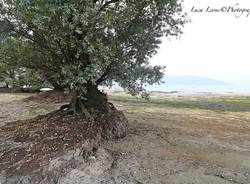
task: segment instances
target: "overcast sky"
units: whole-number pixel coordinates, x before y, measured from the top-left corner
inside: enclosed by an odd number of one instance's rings
[[[158,53],[152,60],[152,64],[158,64],[167,66],[166,73],[169,75],[192,75],[222,80],[237,84],[250,84],[250,14],[247,18],[247,13],[245,13],[239,18],[235,18],[241,14],[239,13],[210,13],[206,12],[198,13],[191,12],[192,7],[206,11],[207,7],[214,8],[220,8],[224,6],[234,6],[238,3],[237,7],[250,9],[250,0],[185,0],[185,10],[192,22],[187,24],[183,29],[184,33],[179,40],[173,39],[169,41],[165,38]]]

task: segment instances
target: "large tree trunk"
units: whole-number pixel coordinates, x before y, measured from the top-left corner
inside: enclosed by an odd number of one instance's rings
[[[122,138],[126,136],[128,131],[128,122],[124,114],[116,109],[113,104],[108,102],[106,94],[99,91],[97,86],[90,83],[88,83],[87,88],[87,93],[82,97],[79,92],[75,91],[72,97],[72,99],[69,105],[69,109],[76,115],[81,116],[88,121],[92,121],[93,123],[97,123],[102,129],[102,137],[105,139],[113,139]]]
[[[62,91],[63,92],[65,88],[64,86],[57,85],[53,85],[55,91]]]
[[[9,83],[5,82],[6,86],[6,88],[9,88]]]
[[[74,91],[70,105],[72,109],[73,109],[75,113],[81,114],[85,112],[85,109],[89,111],[97,111],[101,113],[107,113],[109,110],[110,109],[109,104],[107,101],[107,96],[99,90],[97,86],[90,83],[88,83],[87,86],[87,93],[82,96],[80,92],[76,91]]]
[[[96,85],[88,84],[87,89],[87,96],[86,94],[87,99],[85,105],[88,108],[93,108],[97,110],[107,112],[109,109],[107,99],[107,95],[99,91],[98,87]]]
[[[55,82],[49,81],[53,87],[55,91],[64,91],[65,87],[65,86],[59,83]]]

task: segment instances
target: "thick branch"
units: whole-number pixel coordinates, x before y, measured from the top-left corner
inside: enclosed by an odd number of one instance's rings
[[[107,2],[100,8],[99,12],[103,11],[105,8],[111,4],[121,1],[119,0],[111,0]]]
[[[62,46],[60,41],[57,39],[56,38],[56,42],[64,57],[68,62],[68,57],[65,51]],[[62,64],[63,64],[63,63],[62,62]]]
[[[102,82],[106,80],[108,75],[111,71],[112,61],[108,66],[106,70],[103,74],[96,82],[97,85],[101,84]]]
[[[100,0],[93,0],[93,4],[95,4]]]

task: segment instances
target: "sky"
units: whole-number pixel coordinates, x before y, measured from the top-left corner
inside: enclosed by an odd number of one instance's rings
[[[166,75],[191,75],[220,80],[241,85],[250,85],[250,13],[244,13],[240,16],[241,13],[205,12],[208,6],[212,9],[224,7],[230,7],[250,9],[250,1],[246,0],[184,0],[184,10],[188,15],[192,22],[186,24],[183,29],[184,35],[183,33],[179,39],[173,38],[172,39],[164,38],[157,55],[155,55],[151,60],[152,65],[162,65],[166,66]],[[203,9],[203,12],[194,12],[190,10],[194,7],[197,9]]]

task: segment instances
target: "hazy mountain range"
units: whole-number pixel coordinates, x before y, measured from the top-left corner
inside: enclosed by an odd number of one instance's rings
[[[214,79],[205,78],[205,77],[190,76],[185,75],[181,76],[174,76],[166,75],[168,76],[164,76],[162,80],[164,83],[157,85],[148,86],[145,88],[149,91],[173,91],[194,92],[212,92],[221,91],[233,91],[235,87],[234,88],[234,84],[232,84],[222,81]]]
[[[164,81],[164,84],[161,85],[233,85],[231,84],[223,81],[212,79],[211,79],[203,77],[191,76],[184,75],[182,76],[167,76],[163,77],[162,81]]]
[[[150,86],[151,85],[146,86],[146,90],[149,91],[153,91],[174,92],[192,92],[196,93],[196,92],[200,93],[204,92],[221,93],[250,93],[250,85],[240,85],[223,81],[215,79],[212,79],[204,77],[200,77],[189,75],[181,75],[175,76],[171,75],[167,75],[163,77],[162,81],[165,82],[158,85],[157,84]],[[112,90],[122,90],[122,88],[117,85],[113,86]]]

